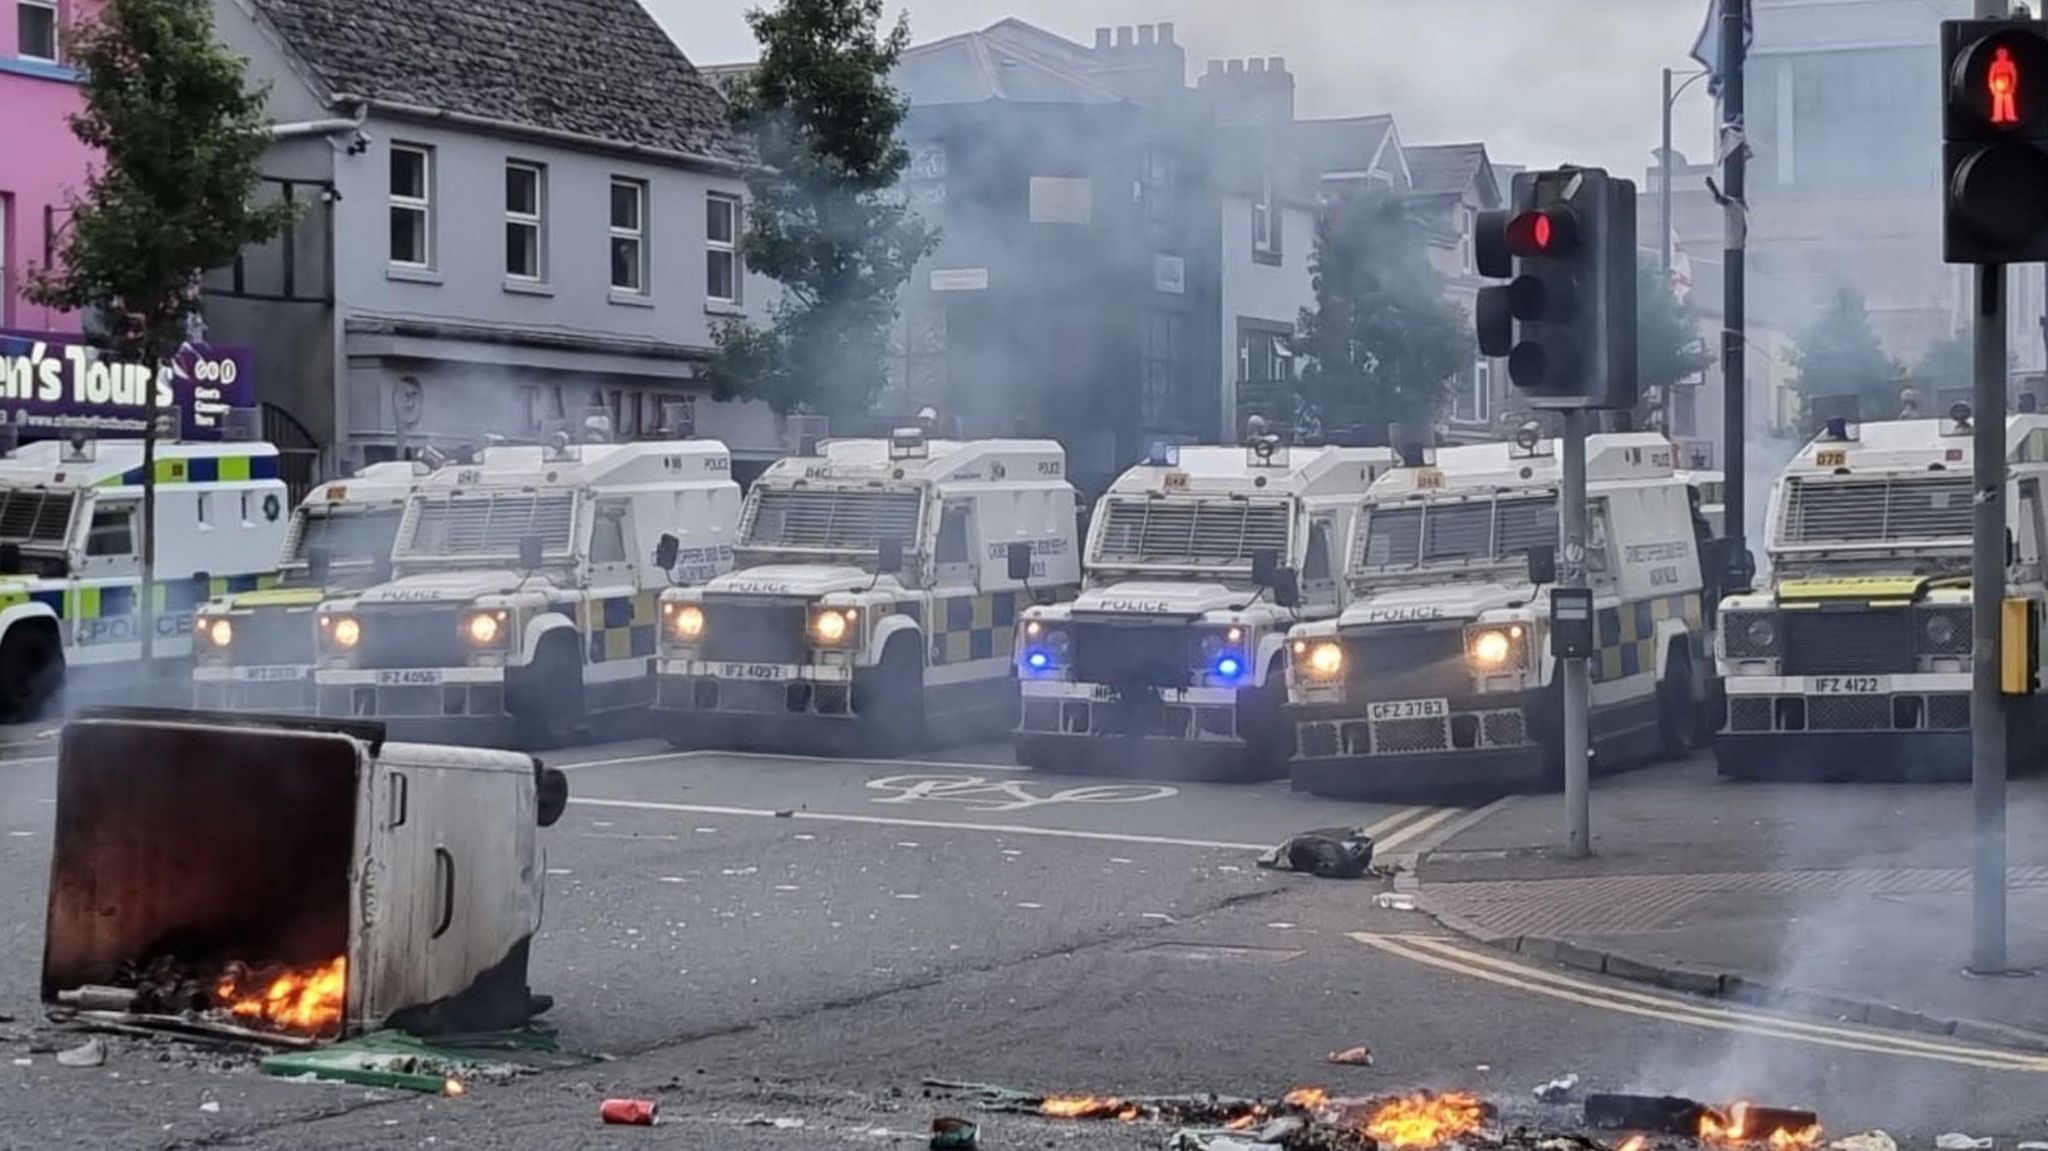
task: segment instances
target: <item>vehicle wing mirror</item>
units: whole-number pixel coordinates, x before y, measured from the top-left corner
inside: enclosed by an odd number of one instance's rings
[[[678,537],[671,533],[663,533],[659,538],[654,555],[655,566],[662,571],[672,571],[679,557],[680,543]]]
[[[1272,589],[1273,599],[1278,606],[1289,609],[1299,606],[1301,599],[1298,574],[1293,567],[1278,567],[1271,573],[1269,585]]]
[[[904,542],[901,537],[888,536],[878,540],[877,557],[877,574],[896,574],[902,570],[904,562]]]
[[[541,536],[529,534],[519,538],[519,565],[524,570],[530,571],[538,569],[544,565],[544,546]]]
[[[1253,583],[1261,587],[1272,588],[1274,578],[1279,567],[1279,553],[1273,549],[1258,549],[1251,554],[1251,572]]]
[[[0,573],[11,574],[25,574],[25,563],[21,544],[14,542],[0,543]]]
[[[1527,573],[1530,583],[1539,586],[1557,583],[1557,553],[1555,545],[1539,544],[1530,547],[1526,552]]]
[[[1015,542],[1007,546],[1007,576],[1010,581],[1022,583],[1028,581],[1032,574],[1032,545],[1026,542]]]
[[[327,584],[332,562],[331,550],[324,546],[314,546],[307,549],[308,582],[314,587],[323,587]]]

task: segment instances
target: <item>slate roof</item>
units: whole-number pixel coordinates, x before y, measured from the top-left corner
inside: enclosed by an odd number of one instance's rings
[[[740,163],[749,158],[744,144],[727,125],[724,98],[694,67],[637,0],[252,0],[295,55],[334,93],[495,119],[607,141]]]
[[[1377,157],[1382,158],[1381,169],[1398,179],[1402,172],[1398,157],[1381,155],[1395,126],[1391,115],[1381,114],[1340,119],[1297,120],[1290,126],[1289,135],[1292,148],[1312,170],[1319,174],[1366,171]]]
[[[1486,164],[1485,147],[1480,142],[1444,145],[1410,145],[1405,150],[1414,192],[1424,196],[1460,196],[1473,186]]]
[[[1025,46],[1025,39],[1014,29],[999,24],[995,30],[970,32],[911,47],[903,53],[890,80],[915,105],[977,104],[992,101],[1042,103],[1113,104],[1124,102],[1124,94],[1104,82]]]

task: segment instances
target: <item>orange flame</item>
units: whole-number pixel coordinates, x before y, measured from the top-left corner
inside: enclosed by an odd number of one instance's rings
[[[1477,1129],[1484,1120],[1484,1109],[1479,1099],[1470,1094],[1453,1092],[1440,1095],[1418,1094],[1393,1099],[1381,1105],[1372,1115],[1365,1132],[1382,1144],[1398,1148],[1429,1148]]]
[[[1634,1134],[1617,1147],[1617,1151],[1643,1151],[1647,1143],[1645,1137],[1639,1134]]]
[[[1091,1096],[1054,1096],[1045,1098],[1040,1105],[1040,1112],[1048,1117],[1069,1118],[1099,1118],[1128,1113],[1130,1118],[1136,1118],[1136,1109],[1127,1107],[1121,1099]]]
[[[1288,1092],[1282,1100],[1288,1105],[1310,1111],[1318,1110],[1326,1104],[1329,1098],[1328,1090],[1320,1087],[1301,1087]]]
[[[1244,1130],[1249,1128],[1257,1122],[1260,1117],[1255,1113],[1249,1112],[1225,1122],[1224,1127],[1229,1130]]]
[[[1729,1144],[1764,1141],[1775,1151],[1802,1151],[1817,1146],[1822,1136],[1822,1127],[1817,1123],[1798,1130],[1775,1128],[1767,1133],[1749,1131],[1750,1104],[1744,1100],[1731,1105],[1725,1116],[1710,1108],[1703,1111],[1699,1125],[1699,1137],[1702,1141]]]
[[[458,1097],[466,1094],[467,1088],[460,1080],[450,1077],[445,1080],[443,1089],[446,1096],[453,1097]]]
[[[215,986],[216,997],[234,1016],[301,1033],[321,1034],[337,1028],[344,1015],[346,988],[346,957],[338,957],[311,969],[284,972],[260,988],[248,984],[253,974],[239,965],[231,966]]]

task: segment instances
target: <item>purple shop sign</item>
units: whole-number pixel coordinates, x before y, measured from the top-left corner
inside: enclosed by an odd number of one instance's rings
[[[144,365],[114,361],[76,335],[0,330],[0,418],[16,427],[21,441],[55,437],[82,427],[107,438],[140,437],[145,429],[146,388],[152,372]],[[221,439],[228,410],[255,406],[250,350],[245,347],[187,342],[168,365],[156,372],[159,408],[179,411],[184,440]]]

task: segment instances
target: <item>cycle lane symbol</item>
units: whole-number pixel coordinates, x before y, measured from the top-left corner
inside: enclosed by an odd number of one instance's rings
[[[867,788],[892,794],[871,797],[871,802],[894,804],[921,802],[956,803],[971,811],[988,813],[1009,812],[1059,804],[1125,804],[1149,802],[1171,798],[1180,793],[1174,787],[1119,784],[1081,786],[1056,790],[1015,779],[990,780],[980,775],[906,775],[870,780]]]

